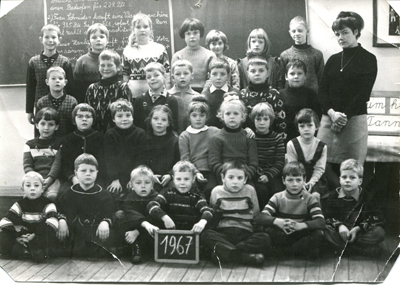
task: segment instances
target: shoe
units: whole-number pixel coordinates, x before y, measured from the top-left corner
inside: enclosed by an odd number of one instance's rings
[[[17,242],[13,247],[11,252],[11,256],[14,258],[17,258],[26,259],[31,257],[31,255],[27,248],[21,244]]]
[[[358,244],[357,244],[348,249],[351,249],[351,253],[364,256],[373,257],[378,257],[381,255],[382,251],[382,249],[377,245],[368,245],[362,246]]]
[[[38,263],[43,262],[43,261],[45,258],[45,254],[43,250],[39,249],[31,249],[31,254],[33,261],[34,261]]]
[[[133,243],[131,247],[131,260],[133,264],[136,264],[141,262],[141,258],[142,258],[141,254],[141,250],[139,245],[137,243]]]
[[[264,255],[261,253],[253,254],[255,253],[242,253],[241,256],[241,262],[244,264],[259,267],[263,265],[264,261]]]

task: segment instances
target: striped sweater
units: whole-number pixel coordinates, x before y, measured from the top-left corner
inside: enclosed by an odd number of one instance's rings
[[[325,229],[325,220],[323,215],[318,197],[307,192],[308,191],[302,190],[298,195],[292,195],[286,190],[275,194],[270,200],[261,213],[256,219],[257,224],[265,226],[273,226],[273,223],[276,218],[287,219],[291,219],[297,222],[305,222],[310,230],[317,229]]]

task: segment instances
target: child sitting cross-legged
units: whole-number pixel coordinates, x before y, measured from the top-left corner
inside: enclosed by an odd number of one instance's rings
[[[233,161],[224,163],[221,174],[223,185],[215,187],[211,192],[210,205],[214,210],[216,221],[216,228],[205,230],[201,237],[201,242],[211,253],[212,261],[217,264],[223,262],[240,262],[248,265],[261,266],[264,261],[264,254],[270,249],[270,238],[265,232],[254,233],[253,226],[253,220],[259,213],[259,209],[257,195],[254,189],[251,185],[246,184],[248,177],[247,166],[243,163],[235,160]]]
[[[38,172],[30,171],[23,176],[22,188],[25,194],[23,198],[13,204],[6,215],[0,222],[0,255],[10,255],[15,258],[31,257],[34,261],[39,262],[43,261],[45,257],[54,254],[52,250],[58,243],[56,236],[58,227],[57,210],[55,204],[49,199],[43,196],[44,182],[43,178]],[[23,226],[20,231],[16,231],[16,226]]]
[[[163,223],[164,227],[167,229],[190,230],[196,233],[201,233],[213,216],[213,212],[200,192],[196,189],[195,181],[196,169],[193,164],[187,161],[178,161],[173,168],[173,181],[175,186],[173,187],[164,188],[156,198],[148,204],[147,209],[149,214],[158,221]]]
[[[104,189],[99,185],[95,183],[98,170],[98,163],[94,156],[89,154],[84,153],[75,159],[75,175],[79,182],[66,191],[59,201],[60,211],[60,216],[58,236],[61,241],[67,240],[68,248],[73,256],[104,257],[109,255],[114,245],[114,234],[112,226],[112,217],[116,210],[113,200],[109,192]]]
[[[382,251],[378,244],[383,241],[385,233],[383,226],[383,216],[372,195],[365,189],[361,188],[363,173],[363,167],[361,163],[353,159],[349,159],[342,162],[340,168],[340,183],[341,187],[332,192],[324,202],[324,213],[327,220],[327,226],[325,230],[325,237],[336,249],[341,251],[347,247],[350,253],[376,257],[380,255]]]
[[[60,120],[58,112],[52,108],[47,107],[40,110],[35,117],[35,123],[40,135],[34,139],[27,141],[24,151],[23,162],[24,172],[27,173],[31,171],[39,172],[44,178],[43,185],[44,183],[44,190],[43,195],[55,202],[60,186],[60,181],[57,179],[60,171],[60,155],[57,155],[61,145],[61,138],[54,136],[54,133],[58,128]]]
[[[320,245],[323,240],[324,236],[322,231],[325,227],[325,220],[321,208],[318,196],[308,193],[304,188],[306,172],[304,166],[296,161],[287,163],[283,170],[283,182],[287,188],[284,191],[277,193],[273,196],[260,214],[255,220],[257,225],[266,226],[265,231],[271,238],[272,245],[277,251],[286,255],[307,256],[311,258],[315,258],[319,257]]]

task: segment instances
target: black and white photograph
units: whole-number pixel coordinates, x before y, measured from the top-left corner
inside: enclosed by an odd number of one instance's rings
[[[2,284],[26,283],[163,284],[238,284],[398,284],[400,268],[400,1],[375,0],[1,0],[0,5],[0,277]]]

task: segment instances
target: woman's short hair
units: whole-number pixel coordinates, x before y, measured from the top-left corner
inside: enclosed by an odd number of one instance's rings
[[[36,113],[34,121],[36,125],[37,124],[43,119],[47,121],[52,120],[54,120],[57,126],[58,125],[60,124],[60,116],[59,112],[55,109],[50,107],[46,107],[42,109],[41,109]]]
[[[183,39],[185,38],[185,34],[187,31],[198,30],[199,30],[200,34],[200,38],[204,36],[204,31],[205,29],[203,23],[199,20],[195,18],[186,18],[183,22],[179,29],[179,36]]]
[[[86,103],[81,103],[76,106],[75,107],[72,112],[72,118],[73,124],[76,124],[75,119],[75,118],[77,115],[78,111],[85,112],[89,112],[92,114],[93,120],[93,124],[95,123],[96,119],[96,113],[93,107]]]
[[[128,46],[133,46],[136,42],[137,41],[136,36],[134,30],[136,23],[141,21],[142,22],[146,23],[147,22],[150,28],[150,36],[149,34],[150,39],[153,39],[154,38],[152,22],[151,18],[147,15],[143,13],[140,12],[134,15],[131,23],[131,27],[132,31],[128,39]]]
[[[253,122],[258,117],[264,116],[268,116],[270,120],[270,125],[271,127],[275,119],[275,113],[272,106],[268,103],[266,102],[262,102],[257,104],[253,107],[249,117],[250,117]]]
[[[213,29],[206,35],[205,41],[206,47],[210,48],[209,47],[211,43],[212,42],[221,40],[224,44],[224,51],[228,49],[229,49],[227,36],[221,31],[220,31]]]
[[[320,124],[320,120],[316,112],[313,110],[309,108],[302,108],[296,115],[294,121],[295,126],[298,128],[298,124],[305,123],[309,123],[314,122],[316,128],[319,128]]]
[[[133,112],[134,113],[132,104],[126,99],[122,98],[119,99],[115,101],[116,102],[111,103],[110,108],[112,118],[114,118],[117,111],[121,111],[130,112],[133,116]]]
[[[192,99],[188,106],[188,115],[189,117],[191,113],[195,111],[199,111],[201,113],[205,113],[207,118],[209,117],[210,109],[210,108],[204,95],[194,95],[192,98]]]
[[[355,38],[359,38],[361,35],[361,31],[364,27],[364,21],[362,17],[358,14],[354,12],[348,11],[343,11],[341,12],[340,12],[336,19],[333,23],[332,25],[332,29],[334,32],[339,31],[347,27],[351,29],[354,34],[355,30],[359,31]]]
[[[252,31],[249,35],[247,41],[247,54],[251,53],[251,39],[256,38],[260,39],[264,39],[264,48],[261,54],[267,58],[268,58],[271,53],[272,48],[272,44],[265,30],[261,28],[259,28],[252,30]]]

